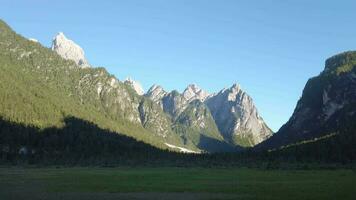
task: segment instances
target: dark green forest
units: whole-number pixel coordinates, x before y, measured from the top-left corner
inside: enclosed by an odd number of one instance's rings
[[[1,164],[6,165],[33,165],[44,166],[49,165],[72,166],[170,166],[233,167],[281,168],[286,167],[291,168],[342,165],[351,166],[356,159],[356,152],[352,145],[356,142],[355,134],[346,134],[346,129],[344,134],[337,134],[327,138],[288,146],[270,151],[265,151],[257,152],[252,149],[248,149],[242,152],[236,153],[187,154],[162,150],[129,137],[108,130],[102,129],[90,122],[73,117],[68,117],[64,121],[65,126],[61,128],[53,127],[42,129],[32,126],[27,126],[23,124],[12,123],[0,118],[0,134]]]

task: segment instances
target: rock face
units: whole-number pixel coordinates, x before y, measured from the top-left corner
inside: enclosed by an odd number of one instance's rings
[[[221,90],[219,93],[207,99],[206,103],[211,111],[217,125],[223,137],[232,143],[242,146],[253,146],[267,139],[272,135],[272,131],[268,127],[260,116],[250,96],[243,91],[238,84],[234,84],[233,86],[228,89]]]
[[[209,94],[194,84],[190,84],[184,91],[182,94],[175,90],[169,93],[164,90],[161,86],[153,85],[150,89],[150,90],[144,95],[160,105],[163,109],[164,111],[168,113],[174,118],[178,117],[180,113],[184,111],[187,107],[189,103],[193,102],[194,100],[198,100],[202,102],[207,98]]]
[[[147,92],[145,95],[147,97],[153,101],[154,102],[158,104],[163,108],[162,102],[161,102],[163,98],[164,97],[168,94],[161,86],[157,85],[153,85]]]
[[[89,71],[78,80],[76,88],[77,88],[79,92],[78,96],[82,102],[93,101],[93,97],[95,97],[95,100],[99,102],[104,109],[107,115],[111,115],[113,117],[119,117],[128,121],[134,124],[141,124],[140,117],[138,110],[140,99],[137,95],[134,95],[130,93],[125,85],[114,77],[109,74],[104,68],[93,68]]]
[[[130,86],[135,90],[138,95],[143,95],[144,93],[144,91],[140,83],[131,79],[132,78],[128,78],[123,82],[126,84]]]
[[[209,133],[211,137],[219,140],[223,138],[222,140],[232,145],[247,146],[253,146],[265,140],[271,136],[272,132],[260,117],[252,100],[245,92],[241,90],[239,85],[235,84],[231,88],[220,91],[218,94],[210,95],[195,84],[191,84],[186,88],[182,94],[176,91],[168,93],[158,86],[152,86],[145,96],[161,106],[165,112],[171,116],[175,124],[180,124],[187,127],[193,127],[201,133]],[[207,131],[205,126],[209,127]]]
[[[303,91],[302,97],[298,102],[293,114],[287,123],[272,137],[258,146],[258,149],[263,149],[274,148],[285,145],[311,139],[316,139],[323,136],[339,132],[347,127],[352,127],[356,120],[356,52],[346,52],[332,57],[326,60],[325,69],[319,76],[309,79]]]
[[[143,98],[139,106],[140,119],[141,119],[142,126],[155,132],[160,136],[164,138],[165,138],[170,135],[168,134],[173,134],[171,126],[171,122],[169,118],[162,110],[158,105],[151,101],[145,98]]]
[[[198,100],[194,100],[188,104],[186,108],[180,113],[174,122],[174,130],[181,135],[185,143],[191,142],[200,149],[206,151],[210,152],[229,151],[235,151],[239,149],[234,145],[229,143],[225,141],[223,137],[220,133],[212,115],[208,107],[202,102]]]
[[[210,95],[207,92],[201,89],[195,84],[191,84],[184,90],[183,94],[182,94],[185,99],[189,102],[193,101],[194,100],[198,100],[203,101]]]
[[[74,61],[76,64],[82,68],[83,68],[91,67],[85,57],[83,49],[81,47],[71,40],[66,38],[66,36],[61,32],[60,32],[53,38],[52,45],[52,50],[58,53],[61,57],[65,59]]]

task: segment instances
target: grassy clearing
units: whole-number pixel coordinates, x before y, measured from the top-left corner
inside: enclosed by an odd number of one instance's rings
[[[65,168],[61,169],[47,168],[30,169],[8,168],[1,168],[0,173],[0,199],[116,199],[216,199],[354,199],[356,195],[356,173],[351,170],[322,170],[314,171],[268,170],[240,169],[234,168],[220,169],[198,168]]]

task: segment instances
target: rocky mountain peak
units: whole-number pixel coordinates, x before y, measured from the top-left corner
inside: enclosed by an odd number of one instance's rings
[[[200,88],[195,84],[190,84],[184,91],[182,95],[183,95],[184,98],[189,101],[192,101],[197,99],[201,101],[204,101],[209,95],[208,93]]]
[[[129,77],[123,82],[126,84],[130,86],[135,90],[138,95],[143,95],[144,93],[144,91],[140,83],[134,80]]]
[[[233,143],[243,146],[253,146],[263,141],[272,135],[272,132],[265,123],[263,119],[260,117],[251,97],[245,92],[241,88],[239,84],[233,84],[230,88],[224,89],[217,94],[210,97],[205,101],[211,111],[215,121],[221,133]]]
[[[146,95],[150,95],[149,96],[153,95],[155,96],[157,94],[167,94],[167,92],[159,85],[153,84],[155,85],[151,86],[151,88],[147,91]]]
[[[230,88],[230,90],[241,90],[241,86],[237,83],[234,83]]]
[[[77,44],[71,40],[66,37],[63,32],[59,32],[53,39],[51,49],[61,56],[61,57],[65,59],[74,61],[76,64],[82,68],[86,68],[90,66],[87,60],[86,60],[84,52],[82,48]]]
[[[228,92],[228,101],[232,101],[235,102],[238,96],[242,96],[242,95],[244,92],[241,88],[239,84],[236,83],[234,84],[227,90]]]
[[[151,88],[147,91],[148,92],[144,95],[149,98],[153,101],[157,103],[159,103],[164,96],[168,94],[161,86],[154,84],[156,85],[151,86]]]

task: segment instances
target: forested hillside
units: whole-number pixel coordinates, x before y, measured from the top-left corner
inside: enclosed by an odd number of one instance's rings
[[[59,128],[64,126],[63,119],[69,116],[73,116],[79,119],[87,120],[96,124],[100,127],[133,137],[162,148],[166,148],[164,141],[177,145],[183,145],[179,136],[168,128],[163,135],[159,130],[154,129],[155,123],[166,120],[168,124],[169,118],[162,114],[154,121],[150,121],[142,125],[140,121],[140,114],[137,109],[144,102],[149,100],[139,96],[128,86],[120,82],[103,68],[80,68],[73,62],[62,58],[54,52],[38,43],[26,39],[12,31],[4,22],[0,20],[0,99],[0,115],[6,120],[42,128],[55,126]],[[154,112],[156,107],[151,108]]]

